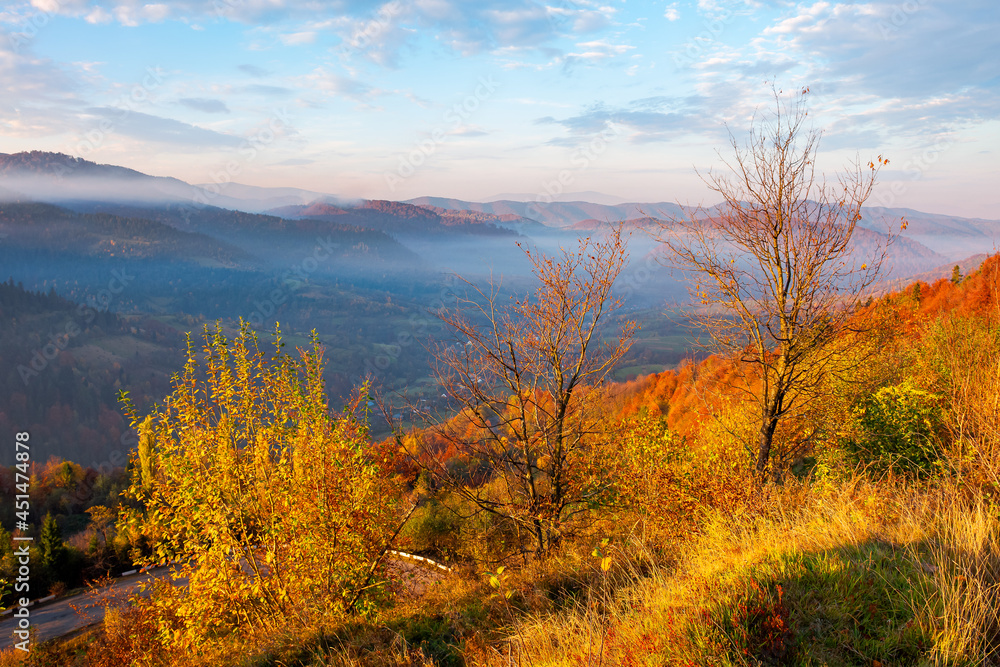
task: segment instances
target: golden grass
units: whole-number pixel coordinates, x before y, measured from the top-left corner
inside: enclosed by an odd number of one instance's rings
[[[566,609],[514,619],[506,646],[478,654],[471,664],[499,666],[694,664],[754,664],[769,659],[785,664],[875,664],[986,664],[995,658],[1000,640],[1000,535],[996,508],[982,501],[962,501],[963,490],[945,483],[920,488],[900,480],[884,479],[874,482],[857,475],[843,482],[812,486],[795,483],[770,491],[765,511],[728,518],[716,515],[671,565],[656,561],[643,544],[633,541],[618,550],[611,572],[595,581],[577,603]]]
[[[0,651],[0,667],[12,667],[22,665],[27,656],[27,653],[11,648]]]
[[[935,638],[930,657],[935,664],[987,664],[1000,662],[1000,544],[1000,531],[996,506],[980,499],[969,503],[941,507],[934,523],[934,532],[926,539],[924,568],[930,575],[923,587],[923,603],[918,609],[921,621]]]
[[[191,656],[187,664],[413,667],[460,664],[500,667],[690,665],[798,664],[969,665],[1000,664],[1000,526],[996,504],[949,481],[918,483],[890,478],[871,480],[859,475],[838,482],[806,483],[791,481],[754,499],[754,509],[710,515],[701,532],[664,554],[663,546],[644,543],[640,526],[631,536],[595,555],[580,544],[545,563],[510,565],[497,591],[489,588],[479,570],[452,577],[419,598],[402,598],[371,621],[359,621],[321,634],[292,632],[244,655]],[[134,623],[114,614],[94,645],[118,644],[123,657]],[[0,667],[20,664],[19,656],[0,653]]]

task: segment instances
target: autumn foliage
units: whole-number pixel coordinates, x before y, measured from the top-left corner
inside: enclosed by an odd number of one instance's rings
[[[783,461],[775,460],[774,442],[780,428],[823,397],[823,380],[834,372],[830,341],[851,331],[843,325],[879,274],[886,252],[884,244],[868,257],[860,257],[853,238],[862,218],[862,206],[871,194],[880,168],[889,162],[880,155],[865,168],[857,161],[832,185],[815,172],[820,132],[805,130],[807,112],[804,103],[807,88],[788,107],[776,88],[774,109],[767,116],[755,116],[745,146],[729,135],[734,155],[725,173],[710,172],[705,183],[723,199],[720,206],[661,223],[657,238],[665,244],[667,262],[693,274],[692,298],[703,307],[690,313],[711,340],[713,350],[734,360],[741,377],[733,386],[756,406],[755,477],[760,481],[783,474]]]
[[[770,664],[851,662],[859,653],[885,664],[908,664],[922,658],[978,664],[995,652],[1000,533],[995,511],[1000,483],[1000,261],[997,255],[968,276],[921,283],[873,297],[844,323],[866,335],[836,337],[826,352],[852,374],[824,378],[825,399],[775,430],[773,455],[793,453],[780,484],[752,483],[756,460],[754,410],[733,387],[735,377],[756,381],[720,355],[624,383],[601,383],[610,348],[593,357],[565,355],[596,371],[559,397],[556,367],[527,355],[531,391],[512,392],[483,361],[489,334],[501,331],[520,354],[545,340],[514,314],[496,327],[463,330],[463,345],[449,347],[454,397],[480,398],[435,427],[372,448],[361,412],[368,398],[363,389],[341,414],[331,414],[320,382],[321,349],[284,353],[279,336],[266,354],[246,329],[230,338],[218,327],[206,331],[201,351],[193,350],[164,405],[136,423],[140,434],[126,513],[118,525],[142,563],[173,561],[179,585],[159,584],[148,604],[112,617],[94,643],[94,664],[155,664],[154,651],[164,664],[228,664],[294,628],[325,633],[310,658],[332,664],[509,664],[508,655],[521,655],[522,664]],[[397,505],[421,502],[404,536],[431,555],[449,556],[457,571],[409,604],[382,594],[387,582],[381,561],[398,525]],[[38,469],[39,484],[55,490],[71,487],[83,473],[72,464],[55,460]],[[545,559],[529,559],[540,525],[546,530]],[[556,514],[555,467],[560,460],[564,503]],[[817,605],[826,611],[828,624],[813,624]],[[558,351],[580,353],[579,337]],[[569,419],[554,423],[562,399]],[[558,459],[560,438],[573,445]]]
[[[441,388],[460,409],[456,417],[431,426],[429,439],[420,439],[414,458],[430,476],[467,502],[473,514],[485,514],[507,531],[518,550],[542,557],[587,521],[588,512],[605,502],[610,486],[596,455],[614,429],[599,408],[598,391],[618,361],[629,348],[636,324],[625,320],[615,332],[604,330],[621,303],[611,295],[613,286],[625,263],[626,251],[620,228],[613,230],[605,240],[581,239],[576,250],[564,250],[554,257],[526,250],[537,284],[534,292],[501,304],[498,285],[471,288],[458,309],[441,314],[445,324],[455,333],[455,342],[438,349],[436,375]],[[454,453],[483,464],[479,475],[457,470],[441,453]]]
[[[174,645],[197,646],[211,637],[247,638],[290,625],[314,626],[344,615],[368,589],[370,576],[388,547],[397,517],[378,463],[369,459],[365,422],[357,417],[358,399],[340,416],[331,415],[321,378],[322,354],[318,344],[295,355],[284,354],[278,333],[272,355],[260,351],[255,335],[245,327],[230,341],[219,326],[205,331],[202,358],[189,346],[188,362],[163,406],[143,421],[132,415],[142,442],[128,496],[141,508],[128,513],[121,527],[149,544],[141,564],[174,563],[174,580],[186,579],[186,586],[159,585],[151,599],[162,630]]]

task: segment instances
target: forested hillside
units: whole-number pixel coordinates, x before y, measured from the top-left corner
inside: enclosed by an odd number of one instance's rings
[[[566,459],[572,492],[591,499],[559,522],[559,539],[539,552],[531,536],[518,529],[518,506],[507,504],[503,469],[461,443],[484,442],[521,424],[516,401],[485,420],[470,411],[375,444],[366,442],[363,417],[382,402],[362,392],[339,420],[320,429],[336,448],[288,450],[290,456],[332,456],[342,471],[319,487],[335,493],[336,507],[393,508],[389,515],[360,513],[343,519],[370,543],[355,542],[347,553],[369,555],[329,570],[338,585],[328,593],[289,587],[289,600],[330,594],[336,602],[324,621],[290,615],[277,600],[266,622],[250,616],[213,617],[212,636],[172,615],[201,604],[258,610],[254,588],[229,592],[228,575],[201,573],[193,564],[250,544],[238,530],[216,546],[187,542],[186,530],[230,525],[224,507],[210,509],[197,499],[226,480],[225,440],[201,440],[212,475],[196,476],[163,428],[210,415],[208,396],[234,401],[222,414],[245,415],[232,428],[252,428],[253,388],[245,384],[269,363],[245,332],[233,339],[210,331],[204,362],[248,370],[248,375],[200,377],[186,370],[173,395],[185,396],[184,386],[205,386],[204,398],[155,413],[156,422],[133,417],[147,441],[136,461],[125,519],[107,538],[111,555],[147,535],[143,563],[184,555],[185,574],[207,586],[205,599],[166,592],[93,633],[94,651],[113,651],[119,660],[190,661],[232,665],[233,655],[254,652],[266,664],[505,664],[509,653],[539,666],[596,661],[611,664],[751,662],[778,664],[856,664],[858,659],[885,664],[919,664],[928,660],[980,662],[996,649],[994,627],[1000,534],[990,503],[996,502],[1000,379],[1000,256],[991,256],[975,272],[912,285],[869,301],[852,316],[845,331],[865,330],[863,345],[849,332],[831,342],[842,369],[825,380],[820,401],[808,402],[775,436],[776,481],[759,487],[745,446],[751,406],[742,399],[745,378],[727,358],[712,357],[587,393],[588,412],[602,417],[579,434],[594,441]],[[418,597],[390,585],[391,572],[365,576],[393,529],[392,513],[403,520],[398,546],[450,563],[455,571]],[[290,396],[287,383],[305,382],[302,397],[320,401],[319,351],[305,350],[274,369],[275,396]],[[244,509],[256,535],[280,535],[286,518],[256,505]],[[190,502],[207,510],[174,515],[169,524],[141,507]],[[282,424],[284,410],[326,410],[320,405],[271,403],[259,426]],[[53,305],[57,298],[11,292],[7,300]],[[284,510],[288,517],[322,521],[309,504]],[[458,382],[457,400],[478,385],[473,375]],[[383,582],[377,595],[354,597],[367,582]],[[546,390],[527,404],[543,410],[554,394]],[[120,641],[126,627],[133,628],[142,650]],[[278,564],[289,555],[264,550],[256,557]],[[461,356],[444,356],[453,371],[466,368]],[[49,652],[64,656],[82,645],[71,642]],[[175,639],[163,640],[155,628],[172,627]],[[308,546],[308,558],[323,558],[319,545]],[[268,430],[273,443],[289,442],[284,434]],[[535,511],[548,518],[553,508],[540,504]],[[95,522],[76,543],[99,530]],[[546,471],[549,459],[532,463]]]
[[[0,517],[24,522],[13,536],[0,531],[0,580],[11,583],[19,570],[15,538],[32,537],[33,590],[63,596],[75,586],[136,567],[169,567],[151,593],[74,639],[36,646],[29,660],[41,665],[293,665],[988,664],[1000,649],[995,631],[1000,533],[995,514],[1000,407],[1000,255],[958,261],[958,249],[980,249],[990,225],[933,215],[916,217],[923,243],[907,236],[906,218],[871,220],[863,206],[886,159],[880,156],[856,175],[852,195],[784,193],[780,212],[717,184],[726,205],[675,211],[685,217],[600,220],[591,206],[561,205],[553,215],[589,214],[560,230],[486,205],[467,210],[375,200],[343,205],[317,202],[265,215],[171,200],[85,199],[53,204],[19,201],[0,204],[0,262],[11,278],[0,286],[0,425],[30,441],[31,456],[9,447],[0,487],[32,508],[24,520],[10,501]],[[770,179],[794,190],[795,179]]]

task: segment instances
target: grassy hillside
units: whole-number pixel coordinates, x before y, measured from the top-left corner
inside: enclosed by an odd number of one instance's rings
[[[374,446],[368,455],[401,511],[414,507],[394,544],[451,563],[453,573],[425,577],[422,586],[406,585],[388,568],[375,574],[376,591],[362,608],[264,626],[222,625],[193,643],[170,639],[185,626],[154,604],[124,612],[80,641],[38,648],[35,664],[112,664],[231,665],[977,665],[1000,664],[1000,529],[996,508],[1000,478],[1000,256],[992,256],[970,275],[913,284],[872,301],[854,316],[853,331],[834,343],[841,373],[831,374],[818,396],[782,428],[775,441],[780,474],[763,486],[755,484],[746,445],[754,441],[749,408],[742,399],[731,362],[713,357],[607,388],[595,396],[607,424],[582,466],[606,487],[591,505],[581,506],[556,549],[542,557],[524,552],[516,528],[470,506],[462,493],[437,486],[422,469],[430,452],[473,485],[496,485],[500,478],[460,451],[416,446],[431,434],[418,432]],[[450,425],[475,437],[470,421],[459,414]],[[131,539],[122,524],[116,540]]]

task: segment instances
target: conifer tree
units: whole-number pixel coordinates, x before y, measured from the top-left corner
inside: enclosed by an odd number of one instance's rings
[[[42,564],[51,569],[57,579],[66,559],[66,548],[63,542],[62,533],[54,516],[48,512],[43,521],[39,542]]]

